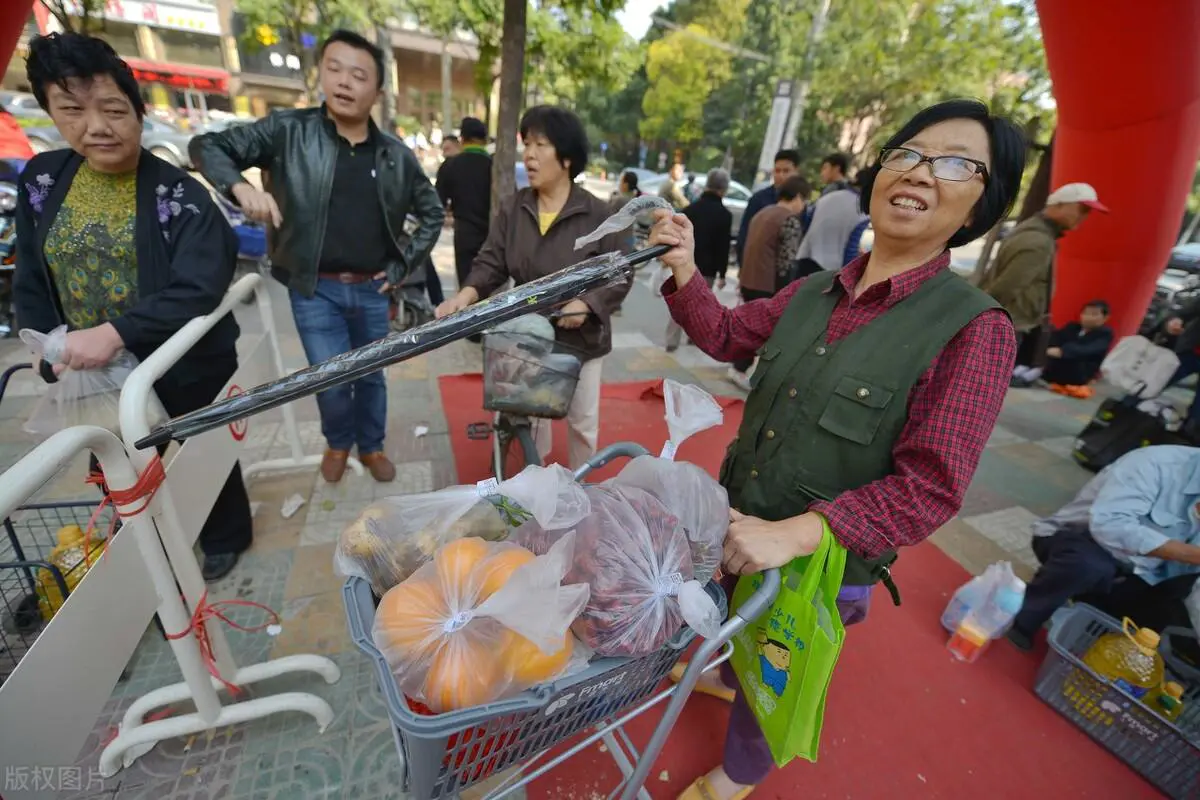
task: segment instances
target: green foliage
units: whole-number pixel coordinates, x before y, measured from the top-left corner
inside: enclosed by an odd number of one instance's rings
[[[250,48],[260,47],[277,39],[285,43],[291,51],[299,55],[303,64],[306,87],[310,95],[314,93],[317,85],[317,49],[304,47],[306,37],[310,36],[318,44],[339,27],[356,30],[372,39],[376,23],[394,14],[397,8],[397,0],[237,0],[237,10],[246,17],[247,27],[243,42]]]

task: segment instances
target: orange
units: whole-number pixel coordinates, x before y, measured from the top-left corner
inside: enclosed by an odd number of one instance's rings
[[[477,579],[479,583],[479,599],[481,603],[497,591],[509,581],[516,569],[535,560],[534,554],[528,550],[515,546],[504,548],[490,557],[482,564],[477,572]]]
[[[415,580],[410,578],[387,591],[379,603],[374,626],[374,640],[394,667],[398,661],[410,661],[424,654],[441,639],[444,622],[450,614],[441,590],[436,582],[429,580]]]
[[[489,545],[483,540],[475,536],[451,541],[438,550],[434,557],[437,573],[446,596],[457,597],[469,586],[475,569],[490,554]]]
[[[506,630],[498,649],[501,669],[511,678],[512,682],[526,687],[545,682],[555,677],[566,667],[572,655],[574,642],[572,634],[568,631],[565,636],[563,647],[556,653],[548,655],[530,640],[510,630]]]
[[[507,685],[486,640],[469,638],[462,634],[454,634],[447,638],[431,660],[423,687],[424,698],[432,711],[440,713],[486,704],[496,699]]]

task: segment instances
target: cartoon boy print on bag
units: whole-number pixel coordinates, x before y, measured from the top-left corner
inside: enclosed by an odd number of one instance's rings
[[[777,697],[782,697],[786,689],[791,661],[791,652],[785,643],[769,638],[765,629],[760,628],[757,633],[756,641],[758,650],[762,682]]]

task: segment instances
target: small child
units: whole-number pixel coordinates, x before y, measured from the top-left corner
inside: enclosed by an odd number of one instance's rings
[[[1113,341],[1113,331],[1107,324],[1111,308],[1105,300],[1091,300],[1083,308],[1078,322],[1069,323],[1051,334],[1045,367],[1041,369],[1030,367],[1017,367],[1014,371],[1014,384],[1029,386],[1040,378],[1045,380],[1053,391],[1073,397],[1087,397],[1092,394],[1089,385],[1096,375]]]

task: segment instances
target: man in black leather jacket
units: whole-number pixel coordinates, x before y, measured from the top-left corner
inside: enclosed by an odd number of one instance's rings
[[[422,265],[438,239],[444,216],[442,204],[411,149],[380,130],[369,117],[383,85],[383,52],[358,34],[338,30],[321,46],[320,83],[326,102],[319,108],[277,111],[256,123],[195,137],[189,149],[193,161],[213,187],[237,201],[247,215],[276,228],[271,255],[274,276],[288,287],[297,329],[311,365],[388,335],[389,290]],[[380,371],[346,386],[334,387],[318,395],[323,431],[328,447],[320,471],[328,482],[340,481],[352,448],[377,481],[392,481],[396,469],[383,452],[386,412],[386,384]],[[256,167],[270,172],[269,192],[246,183],[241,170]],[[405,218],[411,213],[419,222],[411,237],[404,232]]]

